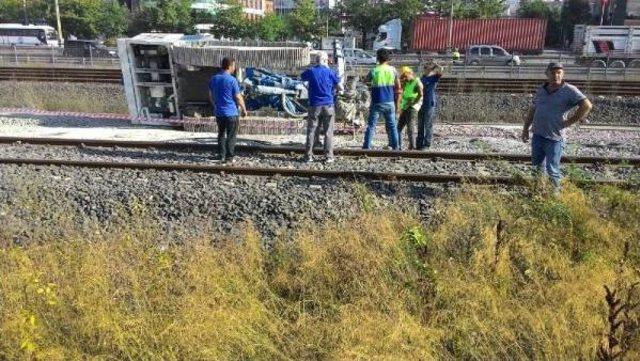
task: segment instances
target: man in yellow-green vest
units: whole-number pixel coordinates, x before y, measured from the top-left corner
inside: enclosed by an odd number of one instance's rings
[[[370,149],[372,141],[375,136],[375,130],[378,119],[382,115],[385,119],[385,125],[388,136],[389,147],[394,150],[398,150],[398,135],[396,123],[396,111],[400,109],[400,99],[401,87],[399,78],[396,69],[388,64],[389,58],[389,52],[385,49],[379,49],[377,52],[378,65],[368,74],[367,81],[370,85],[371,91],[371,102],[367,127],[364,140],[363,149]]]
[[[399,150],[402,150],[402,133],[405,126],[407,127],[407,134],[409,142],[408,149],[412,150],[416,149],[416,141],[417,131],[416,122],[417,114],[422,104],[423,86],[421,81],[410,67],[406,66],[401,68],[401,73],[400,77],[402,86],[401,109],[400,117],[398,123],[398,132]]]

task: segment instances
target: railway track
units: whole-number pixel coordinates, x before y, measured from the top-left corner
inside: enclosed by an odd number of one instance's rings
[[[76,160],[48,158],[7,158],[0,158],[0,164],[9,164],[47,166],[63,166],[72,167],[146,170],[188,172],[270,177],[274,176],[291,177],[377,181],[399,181],[425,183],[448,183],[526,185],[532,180],[521,175],[505,176],[462,174],[438,174],[418,172],[390,172],[382,170],[353,170],[280,166],[263,167],[262,164],[240,166],[224,164],[169,162],[171,163],[153,161],[149,162],[100,160]],[[348,149],[336,149],[336,155],[347,157],[374,157],[424,159],[432,159],[436,161],[484,161],[501,160],[511,162],[528,162],[530,158],[526,155],[512,154],[451,153],[441,152],[419,152]],[[25,138],[0,138],[0,144],[31,144],[55,146],[71,146],[94,147],[148,148],[193,151],[212,151],[213,145],[198,143],[181,143],[122,141],[49,139]],[[635,167],[640,166],[640,158],[570,157],[565,157],[562,161],[580,164],[597,164],[620,165]],[[281,154],[304,153],[303,147],[263,146],[245,146],[237,146],[238,153],[248,152]],[[587,179],[576,182],[581,185],[611,185],[628,188],[638,187],[639,185],[622,180],[600,179]]]
[[[192,142],[168,142],[146,141],[78,139],[44,138],[0,137],[0,144],[23,144],[57,146],[69,146],[121,148],[153,149],[172,150],[215,151],[216,145]],[[353,157],[390,158],[402,158],[417,159],[482,161],[499,160],[511,162],[528,163],[531,159],[529,154],[499,153],[474,153],[429,151],[425,152],[411,151],[377,150],[367,150],[352,148],[338,148],[333,151],[336,156]],[[640,157],[622,157],[564,156],[561,161],[565,163],[582,164],[602,164],[640,166]],[[236,145],[236,151],[242,153],[291,154],[305,154],[305,148],[298,146],[243,145]],[[323,150],[317,149],[318,154]]]
[[[159,163],[121,162],[50,159],[17,158],[0,158],[0,164],[9,165],[61,166],[100,169],[100,168],[117,169],[149,170],[179,172],[190,172],[249,176],[318,178],[327,179],[340,179],[360,181],[364,180],[371,181],[399,181],[423,183],[457,183],[487,185],[525,185],[530,184],[532,180],[528,178],[513,176],[496,176],[406,173],[363,171],[352,171],[258,167],[238,167],[222,165]],[[636,188],[637,185],[621,180],[586,180],[576,182],[581,186],[607,185],[625,188]]]
[[[120,69],[68,68],[24,67],[0,67],[0,80],[27,81],[83,82],[94,83],[122,83],[122,75]],[[543,80],[536,79],[492,79],[468,77],[464,78],[444,77],[438,89],[445,93],[495,92],[510,93],[533,93]],[[576,80],[570,81],[583,90],[593,95],[611,95],[640,96],[640,81]]]
[[[19,81],[37,81],[66,82],[103,83],[113,83],[120,84],[122,81],[122,74],[120,69],[73,68],[43,67],[0,67],[0,80]]]

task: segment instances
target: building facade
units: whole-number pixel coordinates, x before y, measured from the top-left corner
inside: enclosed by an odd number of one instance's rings
[[[290,12],[295,8],[297,3],[296,0],[274,0],[273,7],[274,5],[274,11],[279,14],[286,14]],[[315,5],[317,9],[332,9],[337,5],[337,0],[315,0]]]
[[[257,19],[264,16],[266,14],[273,11],[273,0],[239,0],[240,5],[243,7],[243,11],[247,19]],[[221,4],[219,0],[194,0],[191,6],[193,10],[209,12],[214,12],[226,5]]]

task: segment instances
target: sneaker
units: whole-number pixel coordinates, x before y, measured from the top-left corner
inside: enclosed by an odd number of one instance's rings
[[[307,156],[305,156],[303,161],[306,163],[312,163],[313,161],[313,157]]]
[[[325,161],[325,163],[331,163],[335,162],[335,158],[333,157],[327,157]]]
[[[229,157],[227,160],[228,163],[235,163],[236,161],[235,157]]]

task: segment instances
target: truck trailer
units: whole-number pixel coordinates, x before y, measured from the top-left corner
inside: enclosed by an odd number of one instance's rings
[[[547,19],[531,19],[509,18],[487,19],[453,19],[430,16],[422,16],[414,19],[411,46],[411,51],[443,52],[457,47],[461,52],[466,51],[468,47],[479,44],[496,45],[509,51],[527,54],[538,54],[543,52],[547,25]]]
[[[596,26],[576,25],[574,29],[574,36],[572,49],[576,55],[576,62],[585,65],[605,67],[605,66],[618,68],[627,67],[640,68],[640,26]]]

